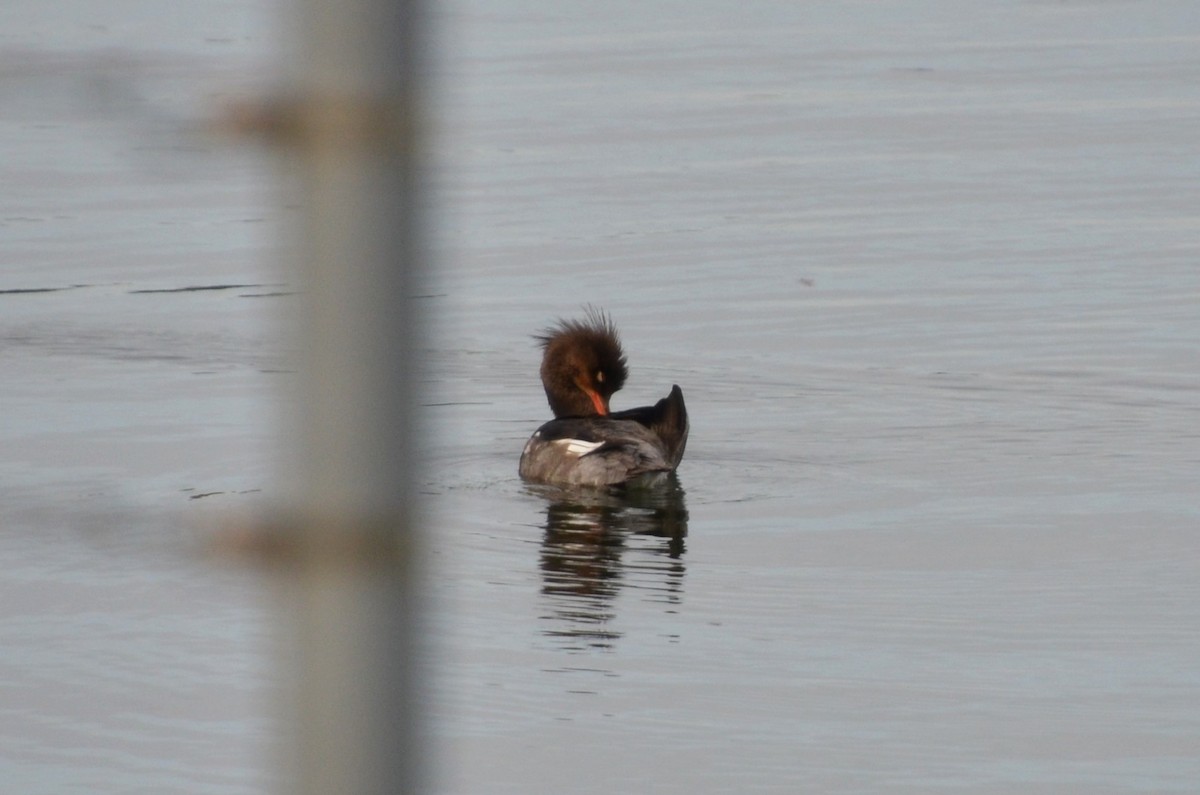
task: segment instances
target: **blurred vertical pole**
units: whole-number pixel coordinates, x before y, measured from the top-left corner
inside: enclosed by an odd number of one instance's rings
[[[297,207],[292,254],[301,275],[300,311],[294,325],[300,356],[300,381],[283,464],[288,512],[283,543],[290,550],[284,590],[292,633],[281,662],[291,674],[290,711],[284,723],[287,792],[321,794],[411,793],[422,788],[416,640],[418,608],[412,498],[417,318],[411,296],[422,256],[420,129],[424,22],[417,0],[294,0],[294,23],[285,67],[291,96],[277,109],[276,130],[285,145],[288,169],[287,203]]]

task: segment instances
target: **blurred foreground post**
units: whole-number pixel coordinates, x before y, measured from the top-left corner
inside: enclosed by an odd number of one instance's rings
[[[287,792],[321,794],[411,793],[421,788],[416,633],[418,591],[411,466],[417,320],[411,296],[422,256],[419,138],[423,23],[416,0],[297,0],[286,65],[291,94],[272,113],[272,132],[283,143],[288,169],[285,202],[299,206],[289,251],[301,274],[300,315],[293,324],[300,351],[300,387],[286,442],[284,468],[287,508],[281,541],[289,552],[285,588],[290,629],[282,665],[291,678],[290,709],[283,726],[290,768],[283,782]]]

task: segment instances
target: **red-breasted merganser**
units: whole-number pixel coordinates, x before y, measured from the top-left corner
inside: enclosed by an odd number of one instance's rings
[[[674,385],[669,395],[653,405],[610,413],[609,398],[623,386],[628,374],[626,359],[611,318],[598,309],[588,307],[585,320],[562,320],[535,337],[544,350],[540,376],[555,418],[541,426],[525,445],[519,464],[519,476],[530,482],[570,485],[609,486],[656,474],[674,472],[683,455],[690,427],[680,386]]]

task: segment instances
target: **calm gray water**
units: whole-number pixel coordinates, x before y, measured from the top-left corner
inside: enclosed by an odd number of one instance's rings
[[[432,596],[430,718],[437,793],[619,792],[1190,793],[1200,779],[1200,361],[1200,8],[1188,2],[766,4],[650,3],[575,12],[536,1],[439,7],[436,263],[421,301],[428,315],[426,508]],[[141,3],[73,3],[68,18],[39,3],[8,3],[0,14],[0,147],[7,190],[0,194],[1,443],[0,782],[25,793],[257,793],[271,788],[274,683],[268,590],[254,575],[201,561],[189,543],[215,520],[252,510],[272,493],[273,400],[290,379],[273,323],[296,286],[273,247],[284,221],[259,154],[193,135],[194,123],[223,101],[270,85],[272,9],[207,0],[166,16]],[[515,479],[516,456],[546,414],[531,332],[589,302],[608,308],[623,333],[633,375],[613,406],[640,405],[682,385],[694,424],[676,496],[633,503],[532,492]]]

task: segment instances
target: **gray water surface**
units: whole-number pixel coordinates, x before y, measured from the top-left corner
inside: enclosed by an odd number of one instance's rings
[[[433,786],[444,793],[590,792],[1187,793],[1200,781],[1200,513],[1194,488],[1200,471],[1200,157],[1200,12],[1190,3],[645,4],[578,10],[532,2],[438,6],[434,266],[418,301],[429,322],[424,383],[426,458],[420,467],[433,612],[428,625]],[[151,15],[142,4],[80,4],[66,26],[35,3],[6,5],[2,90],[10,111],[0,123],[7,190],[0,194],[0,404],[3,577],[0,587],[0,781],[18,792],[260,792],[274,781],[270,591],[255,575],[211,563],[191,550],[211,525],[254,512],[273,495],[274,401],[289,390],[288,345],[274,329],[297,287],[274,244],[286,223],[257,153],[191,134],[191,123],[226,98],[264,87],[273,49],[269,8],[210,1],[190,21]],[[532,490],[515,478],[522,443],[547,416],[532,333],[588,303],[607,308],[623,334],[632,374],[614,409],[652,402],[680,383],[693,420],[677,490],[633,500]],[[114,117],[70,98],[95,73],[126,102]]]

